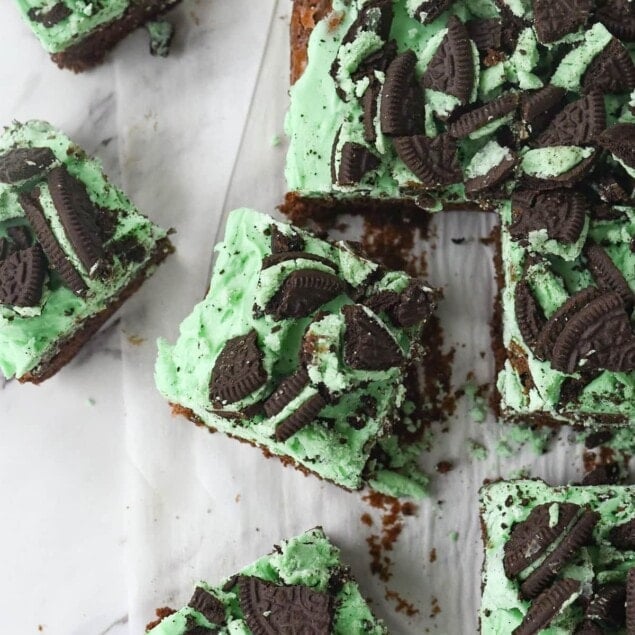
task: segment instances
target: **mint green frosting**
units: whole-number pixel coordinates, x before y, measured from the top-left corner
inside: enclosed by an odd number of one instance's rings
[[[543,179],[547,179],[559,176],[564,174],[571,170],[585,159],[589,158],[596,151],[592,148],[584,148],[576,146],[550,146],[552,147],[539,148],[528,150],[523,156],[521,163],[522,170],[528,175]]]
[[[356,582],[349,577],[341,563],[339,549],[331,544],[321,528],[316,528],[294,538],[283,541],[275,551],[241,570],[240,575],[257,577],[265,581],[281,585],[303,585],[320,592],[329,592],[329,581],[334,577],[344,576],[345,582],[334,596],[335,612],[331,631],[332,635],[386,635],[388,631],[382,621],[374,616],[363,597]],[[188,623],[206,627],[219,626],[218,635],[252,635],[241,610],[236,586],[227,590],[228,578],[215,587],[203,581],[197,585],[211,594],[224,604],[226,622],[223,626],[213,624],[201,613],[188,606],[168,617],[147,633],[153,635],[187,635]]]
[[[170,402],[191,409],[207,425],[265,448],[275,454],[288,456],[323,477],[350,489],[358,489],[368,480],[376,490],[393,495],[424,495],[426,479],[416,467],[420,447],[416,444],[402,444],[391,433],[391,426],[404,399],[403,372],[398,366],[384,371],[361,371],[347,366],[342,359],[341,344],[345,327],[341,306],[352,302],[343,294],[322,307],[323,317],[276,320],[262,311],[290,272],[307,267],[333,273],[332,269],[319,262],[297,258],[261,270],[263,257],[272,254],[269,235],[272,224],[287,235],[292,230],[288,225],[274,222],[270,217],[242,208],[231,213],[228,219],[225,239],[216,249],[218,255],[208,295],[181,325],[179,339],[174,346],[161,339],[155,372],[157,387]],[[225,410],[236,412],[267,397],[282,379],[296,370],[300,345],[306,330],[315,352],[308,363],[309,385],[279,414],[268,419],[262,412],[248,419],[223,417],[213,410],[209,395],[210,376],[216,360],[228,339],[244,334],[256,330],[264,367],[269,381],[240,402],[226,405]],[[327,243],[306,232],[295,230],[305,239],[305,251],[336,262],[338,275],[348,284],[357,287],[377,270],[377,265],[353,253],[347,245]],[[324,408],[318,420],[301,429],[285,442],[276,441],[274,434],[279,423],[317,392],[318,385],[339,399]],[[420,327],[397,328],[388,320],[378,322],[407,356],[414,356]],[[401,292],[411,279],[402,272],[385,272],[364,292],[369,295],[385,290]],[[369,397],[376,405],[372,413],[363,415],[363,425],[352,426],[349,417],[363,411],[362,405]],[[389,459],[387,463],[370,460],[372,450],[378,442]],[[372,320],[378,318],[368,309],[364,309]]]
[[[122,17],[131,5],[137,4],[136,0],[109,0],[105,1],[87,0],[61,0],[62,4],[70,11],[69,15],[55,24],[48,27],[31,14],[35,11],[45,13],[57,3],[52,0],[14,0],[23,16],[46,50],[50,53],[58,53],[80,42],[98,28]],[[179,0],[162,0],[162,4],[168,6],[175,3]]]
[[[587,385],[575,403],[559,405],[561,387],[567,375],[552,369],[550,363],[538,360],[524,341],[515,319],[514,298],[516,284],[521,279],[530,248],[512,240],[506,228],[511,221],[511,203],[504,203],[499,208],[502,218],[501,244],[505,284],[502,292],[503,320],[503,341],[506,348],[516,347],[527,356],[533,387],[528,389],[524,386],[519,373],[508,359],[499,375],[497,384],[503,411],[519,416],[542,412],[564,421],[574,418],[578,421],[592,424],[596,416],[603,413],[621,416],[625,422],[635,419],[635,372],[621,373],[605,371]],[[580,256],[580,245],[573,244],[569,252],[557,253],[545,241],[545,251],[550,259],[531,266],[527,272],[528,283],[548,319],[572,294],[594,283]],[[627,211],[623,218],[609,221],[593,220],[587,223],[586,231],[591,238],[602,244],[613,261],[623,274],[631,287],[635,291],[635,254],[630,249],[630,243],[635,235],[634,209],[626,207]],[[536,247],[536,236],[529,240]]]
[[[107,180],[98,161],[90,158],[65,135],[43,121],[31,121],[25,124],[17,123],[6,129],[0,138],[0,155],[15,147],[50,147],[60,164],[64,164],[70,173],[85,184],[91,200],[98,206],[112,211],[116,226],[114,235],[105,246],[129,237],[134,238],[145,250],[146,255],[142,261],[125,263],[115,258],[107,280],[101,280],[83,269],[54,210],[45,181],[16,186],[0,183],[0,237],[6,236],[6,229],[12,225],[28,224],[17,199],[18,188],[39,185],[42,197],[41,202],[52,229],[65,254],[77,268],[88,287],[88,294],[81,298],[72,293],[53,272],[48,280],[40,306],[27,311],[0,304],[0,369],[6,378],[20,377],[34,370],[57,352],[59,344],[79,330],[87,319],[104,310],[147,264],[158,240],[166,237],[166,232],[153,224],[141,214],[127,197]]]
[[[582,581],[582,595],[589,595],[594,577],[601,583],[611,581],[624,581],[627,570],[635,565],[635,552],[618,550],[609,543],[608,536],[612,528],[635,517],[635,487],[605,486],[574,486],[552,487],[539,480],[499,481],[483,487],[480,494],[480,509],[484,530],[485,558],[482,576],[483,589],[480,613],[482,635],[499,635],[512,632],[521,622],[531,603],[520,598],[518,583],[507,578],[503,566],[504,547],[514,526],[528,517],[532,509],[541,504],[551,504],[549,510],[551,523],[556,524],[559,504],[567,502],[586,507],[599,513],[600,519],[594,530],[595,547],[583,547],[578,558],[563,570],[562,576]],[[582,612],[574,597],[564,607],[548,628],[539,631],[543,635],[570,635],[582,619]]]

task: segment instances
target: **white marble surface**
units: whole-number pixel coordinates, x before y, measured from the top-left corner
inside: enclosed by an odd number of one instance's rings
[[[378,531],[359,522],[363,512],[379,519],[358,494],[350,494],[264,459],[257,451],[172,417],[152,383],[156,336],[176,337],[178,324],[205,289],[213,242],[224,211],[237,205],[250,205],[271,210],[285,191],[280,172],[285,147],[273,147],[272,136],[281,133],[287,81],[286,0],[188,0],[175,14],[178,30],[172,57],[164,61],[149,57],[143,31],[127,39],[102,68],[80,77],[58,70],[47,58],[7,0],[0,7],[0,120],[47,118],[104,161],[107,171],[154,220],[177,228],[176,253],[67,369],[39,388],[8,383],[0,393],[0,633],[57,635],[140,635],[157,606],[184,604],[198,578],[217,580],[269,550],[274,542],[320,523],[335,538],[372,603],[396,635],[428,632],[451,635],[475,633],[481,559],[476,494],[482,479],[508,475],[521,466],[555,483],[579,476],[581,449],[567,445],[565,432],[557,450],[541,458],[521,450],[510,460],[501,460],[492,450],[503,432],[491,419],[481,425],[472,422],[462,401],[445,434],[438,425],[432,450],[422,459],[432,477],[431,497],[421,504],[418,516],[406,520],[402,535],[391,553],[393,577],[387,584],[370,574],[366,537]],[[492,381],[493,363],[487,349],[492,286],[490,252],[476,239],[487,235],[493,219],[480,215],[449,214],[437,220],[437,237],[426,249],[431,281],[447,287],[440,313],[446,325],[446,345],[455,347],[454,383],[461,387],[469,370],[475,370],[478,382]],[[398,612],[386,592],[396,590],[420,611],[412,619]],[[466,450],[470,438],[491,448],[487,461],[473,461]],[[434,467],[441,458],[453,461],[456,468],[446,476],[434,475]],[[450,237],[468,237],[465,245],[452,244]],[[431,549],[437,548],[437,562],[429,562]],[[459,533],[456,543],[449,538],[451,530]],[[434,597],[442,612],[434,614]]]

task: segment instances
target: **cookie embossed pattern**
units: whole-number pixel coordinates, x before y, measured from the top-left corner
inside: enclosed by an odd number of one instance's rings
[[[300,37],[292,37],[293,83],[286,127],[290,142],[285,172],[290,191],[282,210],[296,220],[369,208],[391,215],[417,206],[427,211],[485,209],[501,216],[501,322],[494,347],[500,354],[497,406],[505,418],[542,423],[623,424],[635,418],[635,338],[632,321],[635,280],[633,181],[635,174],[635,119],[633,115],[635,6],[622,0],[505,2],[492,0],[433,3],[401,0],[334,1],[321,9]],[[314,2],[295,0],[292,35],[308,9]],[[300,46],[305,46],[308,62],[298,63]]]

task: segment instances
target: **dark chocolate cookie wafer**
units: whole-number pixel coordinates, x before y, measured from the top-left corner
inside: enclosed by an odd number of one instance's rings
[[[367,173],[377,168],[380,164],[380,160],[367,148],[360,144],[352,142],[345,142],[341,149],[341,155],[338,176],[338,184],[343,185],[354,185],[360,182]]]
[[[297,585],[281,586],[254,577],[242,576],[238,579],[239,601],[247,625],[255,635],[276,635],[296,633],[306,635],[330,635],[334,609],[332,597],[326,593],[319,592],[309,587]]]
[[[532,603],[520,626],[513,631],[511,635],[533,635],[538,633],[549,625],[554,617],[558,614],[565,604],[571,599],[573,595],[579,593],[581,585],[579,581],[571,579],[562,579],[556,581],[553,585],[541,593]]]
[[[599,296],[570,318],[554,344],[551,360],[552,368],[571,374],[582,364],[589,368],[600,368],[615,372],[628,372],[635,369],[635,337],[622,300],[617,292],[608,292]]]
[[[635,124],[625,123],[617,124],[605,130],[599,139],[599,143],[616,157],[630,167],[635,169]]]
[[[296,398],[309,383],[309,377],[305,367],[300,367],[296,372],[282,380],[278,386],[266,401],[264,402],[263,407],[267,417],[272,417],[278,414],[292,401]]]
[[[205,616],[210,622],[219,626],[224,624],[226,620],[224,604],[216,597],[201,587],[197,587],[188,605],[192,608]]]
[[[582,194],[571,190],[557,189],[543,192],[530,190],[517,190],[512,196],[512,207],[513,221],[509,227],[509,234],[516,240],[525,239],[531,231],[546,230],[549,238],[568,244],[574,243],[579,239],[584,227],[587,214],[588,203]]]
[[[635,550],[635,519],[632,519],[622,524],[617,526],[612,529],[609,536],[611,544],[612,544],[619,549],[624,550]]]
[[[524,122],[530,125],[532,134],[539,132],[546,127],[549,122],[561,108],[566,92],[563,88],[549,84],[544,87],[535,91],[527,92],[523,93],[521,97],[521,114]]]
[[[545,132],[538,137],[537,143],[541,146],[577,145],[586,145],[597,142],[599,136],[606,127],[606,112],[603,93],[594,90],[585,96],[565,106],[555,117]]]
[[[539,335],[545,323],[545,319],[543,313],[528,284],[524,279],[517,283],[514,293],[514,308],[517,325],[526,344],[532,349],[535,345]]]
[[[361,305],[348,305],[341,308],[345,318],[346,329],[344,337],[344,362],[354,369],[376,371],[387,370],[393,367],[400,366],[404,360],[403,354],[397,342],[391,334]]]
[[[635,568],[628,570],[626,586],[626,627],[627,635],[635,635]]]
[[[604,635],[604,630],[597,624],[589,620],[584,620],[576,629],[574,635]]]
[[[39,201],[39,191],[35,190],[29,194],[23,193],[19,196],[20,204],[52,268],[56,270],[66,285],[78,296],[83,296],[87,290],[87,286],[60,246],[45,216]]]
[[[7,228],[6,233],[18,250],[19,249],[26,249],[32,245],[32,237],[31,233],[27,227],[22,225],[18,225]]]
[[[466,27],[455,15],[448,20],[448,31],[428,65],[422,80],[424,87],[435,90],[454,96],[464,104],[469,101],[474,87],[475,75],[473,56],[468,33]]]
[[[348,44],[354,41],[357,37],[360,31],[370,31],[376,33],[381,39],[386,40],[388,39],[393,18],[393,7],[392,0],[370,0],[363,5],[359,12],[358,16],[347,32],[342,41],[343,44]]]
[[[519,94],[510,92],[462,115],[448,126],[448,131],[453,137],[462,138],[467,136],[497,119],[514,112],[518,106],[519,100]]]
[[[0,182],[5,183],[14,184],[43,174],[57,159],[49,147],[32,147],[30,148],[14,148],[0,157]]]
[[[321,411],[327,404],[325,399],[318,393],[316,393],[299,406],[300,407],[276,426],[275,435],[277,441],[282,442],[286,441],[298,431],[313,422],[318,416]]]
[[[613,39],[605,49],[593,59],[583,77],[582,83],[583,89],[587,92],[598,90],[608,93],[620,93],[632,91],[635,87],[635,65],[627,49],[619,40]]]
[[[271,246],[272,254],[275,254],[289,252],[303,252],[305,245],[305,241],[297,232],[293,231],[289,234],[286,234],[281,231],[273,224],[271,227]]]
[[[345,291],[344,283],[335,275],[315,269],[306,268],[295,271],[289,274],[282,284],[280,288],[269,302],[265,308],[265,313],[273,315],[278,319],[307,317],[321,306],[341,294]]]
[[[78,258],[88,273],[92,277],[104,258],[104,251],[96,221],[97,213],[84,184],[69,173],[65,167],[61,166],[50,170],[47,179],[50,194],[65,232]]]
[[[596,17],[612,34],[621,39],[627,41],[635,41],[635,7],[630,0],[599,0],[596,12]]]
[[[334,272],[338,270],[338,265],[333,261],[322,256],[303,251],[285,251],[272,254],[263,258],[262,265],[263,270],[281,263],[284,262],[300,259],[319,263],[331,268]]]
[[[470,195],[475,195],[482,191],[491,189],[503,183],[512,173],[518,162],[518,156],[510,150],[508,155],[498,164],[489,170],[486,174],[476,177],[470,178],[465,181],[465,191]]]
[[[32,8],[29,10],[28,15],[31,20],[42,24],[47,28],[51,28],[70,16],[72,14],[72,10],[62,1],[58,1],[49,8],[48,9]]]
[[[480,53],[487,53],[490,51],[499,49],[501,45],[502,24],[500,19],[492,18],[486,18],[482,19],[472,19],[465,24],[470,38],[475,44]]]
[[[262,353],[258,345],[258,337],[255,330],[251,330],[248,334],[229,339],[215,361],[211,376],[210,387],[210,398],[216,404],[231,404],[245,398],[264,385],[267,380],[267,375],[262,362]]]
[[[0,304],[18,307],[26,307],[37,306],[41,299],[45,277],[47,270],[46,263],[43,252],[39,245],[12,252],[6,259],[0,260]]]
[[[387,69],[385,81],[381,94],[381,129],[384,134],[394,136],[413,135],[423,131],[424,105],[423,94],[416,79],[415,72],[417,61],[417,55],[411,50],[407,50],[396,56]]]
[[[421,135],[394,138],[394,145],[398,155],[407,166],[426,188],[433,188],[458,182],[462,179],[457,153],[456,141],[449,134],[442,134],[434,138]]]
[[[624,625],[625,617],[625,611],[626,589],[625,585],[620,583],[610,583],[599,586],[586,609],[585,614],[585,618],[608,629],[617,629]]]
[[[376,80],[371,80],[361,99],[361,103],[363,112],[364,140],[369,143],[375,143],[377,137],[377,133],[375,123],[377,115],[378,101],[381,91],[381,84]]]
[[[603,294],[598,288],[590,286],[580,291],[569,298],[548,320],[539,335],[534,351],[537,358],[543,360],[550,359],[557,339],[571,317],[588,305],[592,301]]]
[[[615,265],[605,250],[599,245],[591,240],[586,243],[583,252],[586,258],[587,266],[600,289],[607,291],[615,291],[622,299],[626,308],[629,313],[635,303],[635,294],[632,292],[628,283],[621,272]]]
[[[429,24],[437,18],[453,4],[455,0],[425,0],[414,10],[413,15],[417,18],[424,24]]]
[[[388,310],[388,314],[393,324],[400,327],[411,327],[424,322],[431,316],[436,306],[435,295],[432,291],[423,287],[421,282],[413,281],[408,284],[405,290],[400,293],[398,297],[398,301]]]
[[[586,25],[593,7],[592,0],[534,0],[533,5],[536,33],[540,41],[544,43],[554,42]]]

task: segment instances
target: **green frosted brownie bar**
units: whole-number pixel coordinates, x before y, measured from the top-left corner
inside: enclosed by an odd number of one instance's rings
[[[52,375],[71,359],[88,339],[143,282],[172,250],[167,233],[144,217],[121,191],[109,183],[98,161],[89,157],[67,137],[45,122],[31,121],[25,124],[15,123],[0,136],[0,367],[5,377],[38,383]]]
[[[605,633],[635,634],[635,487],[599,485],[551,487],[539,480],[499,481],[481,489],[480,509],[485,551],[482,585],[482,601],[480,613],[482,635],[531,635],[535,633],[546,635],[601,635]]]
[[[204,582],[199,583],[188,605],[179,611],[166,616],[158,622],[148,625],[146,632],[152,635],[205,635],[215,633],[242,635],[273,633],[313,633],[321,635],[387,635],[387,628],[371,612],[348,568],[341,563],[339,550],[331,544],[321,528],[316,528],[297,537],[284,541],[269,555],[263,557],[217,586],[212,586]],[[161,609],[156,612],[162,616],[170,610]]]
[[[139,27],[152,21],[176,5],[180,0],[24,0],[15,0],[22,15],[53,60],[61,67],[81,72],[102,62],[105,56],[120,40]],[[169,45],[172,29],[168,26],[161,29],[154,28],[150,30],[153,54]],[[160,47],[157,43],[157,36],[163,43]]]
[[[366,258],[355,243],[330,243],[252,210],[240,209],[229,214],[224,242],[220,244],[208,295],[182,324],[179,339],[174,346],[161,339],[155,376],[159,390],[177,410],[190,418],[257,446],[323,478],[351,490],[367,485],[392,495],[420,495],[425,478],[417,469],[417,423],[411,422],[405,436],[392,432],[405,395],[404,377],[407,364],[422,354],[420,339],[422,328],[435,307],[436,293],[423,282],[400,272],[388,271]]]

